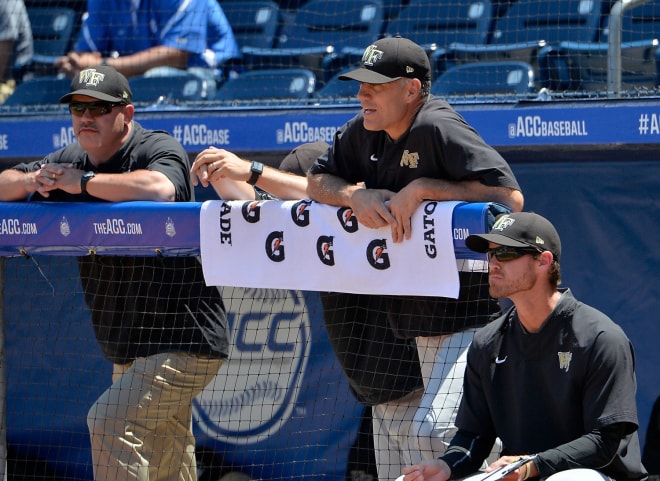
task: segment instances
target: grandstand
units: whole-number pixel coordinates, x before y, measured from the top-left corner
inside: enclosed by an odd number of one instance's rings
[[[526,208],[547,215],[556,225],[566,246],[562,266],[563,284],[623,325],[637,351],[638,399],[642,443],[652,404],[660,392],[657,313],[659,309],[657,239],[660,235],[660,156],[660,65],[658,61],[660,0],[618,2],[611,0],[220,0],[243,54],[219,66],[213,87],[197,77],[183,76],[156,80],[140,76],[130,78],[136,96],[137,118],[146,127],[170,131],[192,156],[212,144],[273,166],[298,143],[317,140],[331,141],[335,131],[359,109],[355,82],[337,82],[336,75],[358,64],[367,43],[380,37],[399,34],[413,39],[425,47],[433,68],[433,93],[446,98],[510,163],[526,195]],[[7,432],[11,475],[18,478],[91,480],[84,420],[86,410],[104,384],[107,367],[93,343],[71,257],[40,254],[1,258],[7,355]],[[215,481],[231,469],[265,481],[315,479],[322,468],[330,480],[369,481],[369,449],[361,435],[364,409],[351,396],[324,337],[317,298],[303,291],[261,292],[253,306],[254,291],[227,287],[226,297],[238,315],[275,309],[303,318],[313,339],[308,375],[298,387],[299,403],[286,413],[287,419],[258,441],[232,438],[240,426],[228,423],[220,428],[200,423],[200,463],[205,481]],[[74,141],[67,110],[57,102],[68,82],[52,67],[52,59],[73,49],[86,8],[86,0],[25,0],[33,25],[36,54],[31,64],[13,72],[18,83],[14,95],[0,106],[0,168],[34,159]],[[242,420],[247,431],[259,424],[258,414]],[[215,198],[208,191],[197,189],[197,201]],[[268,369],[269,358],[260,357],[254,369]],[[53,291],[69,296],[53,305]],[[29,310],[29,304],[44,306],[44,310]],[[255,334],[251,342],[268,343]],[[214,406],[207,396],[201,405]]]
[[[518,61],[528,63],[533,73],[533,88],[506,93],[493,88],[486,77],[476,85],[457,86],[452,102],[485,94],[511,102],[536,99],[540,92],[560,99],[608,96],[653,96],[659,82],[656,61],[657,42],[660,32],[656,19],[660,17],[660,4],[654,0],[626,2],[620,7],[610,0],[559,0],[551,2],[536,0],[431,1],[427,0],[312,0],[297,2],[237,0],[220,2],[235,32],[243,58],[230,60],[219,66],[216,80],[219,92],[229,79],[251,71],[296,68],[308,69],[314,76],[314,92],[302,97],[293,93],[286,101],[297,104],[348,98],[336,90],[323,90],[324,85],[341,70],[358,63],[365,45],[381,37],[396,35],[407,36],[426,48],[434,66],[434,81],[447,71],[466,63]],[[79,0],[27,0],[34,33],[35,55],[32,64],[16,73],[26,82],[35,77],[57,77],[57,72],[52,67],[52,59],[73,49],[86,4]],[[236,94],[234,88],[229,95],[190,96],[181,89],[156,91],[140,100],[146,104],[162,96],[169,104],[202,100],[207,104],[232,102],[225,97]],[[268,97],[268,80],[261,83],[250,82],[239,96],[241,103],[263,103]],[[8,104],[20,103],[20,98]]]

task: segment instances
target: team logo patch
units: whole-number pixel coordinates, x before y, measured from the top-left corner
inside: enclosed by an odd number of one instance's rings
[[[558,352],[559,366],[560,370],[564,370],[564,371],[568,372],[572,358],[572,353],[570,352]]]
[[[494,223],[492,230],[495,231],[504,231],[515,223],[515,219],[512,218],[508,216],[503,216]]]
[[[92,86],[97,87],[105,79],[105,74],[98,72],[94,68],[90,68],[84,70],[79,73],[79,83],[83,83],[88,86]]]
[[[419,155],[417,152],[411,153],[407,150],[405,150],[402,155],[400,162],[400,167],[408,167],[412,169],[418,168],[419,160]]]
[[[384,52],[377,49],[376,45],[370,45],[365,51],[362,58],[362,63],[366,66],[373,66],[378,60],[382,59]]]

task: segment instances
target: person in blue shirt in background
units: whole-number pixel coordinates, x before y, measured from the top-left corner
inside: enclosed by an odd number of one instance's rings
[[[142,75],[153,76],[182,74],[188,71],[207,79],[213,79],[220,74],[219,69],[226,60],[240,57],[240,51],[230,25],[217,0],[88,0],[79,36],[72,52],[56,60],[55,65],[61,73],[72,76],[87,68],[99,65],[109,65],[127,77]]]
[[[31,26],[24,0],[1,0],[0,5],[0,104],[13,92],[18,79],[13,76],[13,70],[29,64],[33,55],[33,40]]]

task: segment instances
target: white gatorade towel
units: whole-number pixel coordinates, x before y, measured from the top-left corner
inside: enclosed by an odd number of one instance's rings
[[[205,279],[208,285],[380,294],[458,297],[459,282],[452,236],[452,216],[454,207],[461,202],[424,202],[412,217],[412,238],[396,244],[392,242],[390,228],[370,229],[359,224],[351,210],[322,204],[305,199],[297,201],[207,201],[202,206],[200,216],[200,250]]]

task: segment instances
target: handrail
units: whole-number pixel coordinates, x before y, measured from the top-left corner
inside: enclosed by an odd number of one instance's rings
[[[608,41],[608,56],[607,60],[608,64],[607,76],[608,88],[608,96],[611,98],[620,98],[622,86],[622,70],[621,49],[622,27],[622,16],[629,10],[645,3],[649,0],[620,0],[610,9],[609,21],[608,26],[609,30]]]

